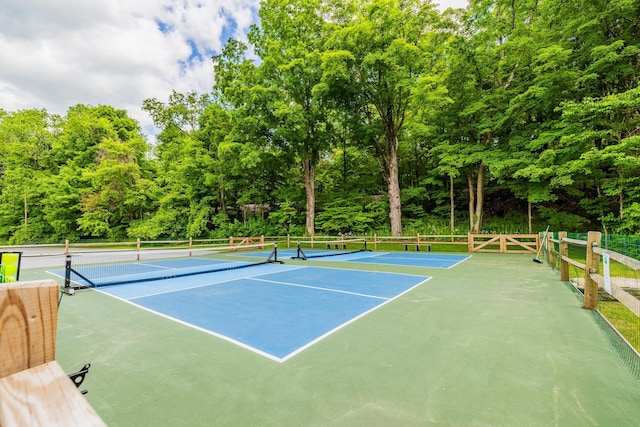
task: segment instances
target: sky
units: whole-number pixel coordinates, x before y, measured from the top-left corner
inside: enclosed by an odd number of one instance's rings
[[[11,112],[26,109],[46,109],[49,113],[63,115],[74,105],[108,105],[124,110],[140,123],[144,133],[152,139],[155,132],[151,118],[142,109],[143,101],[151,97],[165,103],[173,90],[181,93],[194,92],[201,94],[210,92],[213,84],[213,69],[211,56],[218,53],[229,38],[245,40],[248,27],[257,20],[258,0],[0,0],[0,109]],[[468,0],[440,0],[440,8],[467,6]]]

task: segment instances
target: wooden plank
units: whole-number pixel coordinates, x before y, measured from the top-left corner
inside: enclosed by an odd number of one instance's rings
[[[107,426],[102,420],[55,360],[14,374],[0,379],[0,427],[27,426],[33,427],[44,426],[86,427]]]
[[[595,253],[602,255],[604,254],[608,254],[612,260],[619,262],[636,271],[640,270],[640,261],[622,254],[612,251],[604,249],[598,247],[594,247],[593,249]]]
[[[585,270],[587,265],[574,260],[571,258],[567,256],[562,256],[562,261],[566,261],[565,262],[574,266],[582,270]]]
[[[562,241],[564,242],[578,246],[587,246],[587,241],[583,240],[574,239],[570,238],[563,238]]]
[[[618,282],[618,278],[612,277],[611,280],[611,295],[628,308],[632,312],[636,315],[640,317],[640,304],[638,299],[628,293],[622,288]],[[591,274],[591,279],[597,283],[599,287],[604,289],[604,276],[597,274]]]
[[[480,250],[483,248],[492,244],[499,244],[500,235],[474,235],[472,242],[472,252],[482,252],[487,251],[496,252],[500,252],[501,250]],[[477,242],[474,240],[478,237],[485,238],[489,238],[489,241]]]
[[[507,241],[512,243],[516,246],[523,247],[524,251],[509,250],[509,252],[518,253],[530,253],[537,254],[537,248],[536,250],[537,245],[538,245],[536,241],[532,241],[522,242],[517,239],[520,238],[532,238],[526,235],[520,236],[511,236],[507,235],[506,237]],[[512,246],[509,243],[508,246]]]
[[[0,378],[13,374],[20,371],[55,360],[55,354],[58,308],[59,285],[53,280],[18,282],[0,286]]]

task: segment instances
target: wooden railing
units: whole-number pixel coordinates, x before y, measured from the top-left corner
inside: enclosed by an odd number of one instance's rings
[[[640,317],[640,304],[637,298],[627,292],[624,287],[625,277],[613,277],[604,270],[603,265],[608,264],[609,260],[614,260],[634,272],[640,271],[640,261],[616,252],[601,248],[600,244],[602,236],[600,232],[590,231],[586,240],[572,239],[567,237],[567,232],[559,232],[556,240],[550,232],[549,241],[558,244],[557,254],[554,250],[547,250],[547,254],[551,267],[557,267],[559,262],[560,277],[561,281],[570,281],[569,265],[583,271],[584,287],[584,296],[583,309],[596,309],[598,304],[598,288],[604,289],[636,315]],[[569,257],[569,245],[585,248],[585,264]],[[606,264],[603,264],[603,257]]]
[[[519,234],[515,235],[505,234],[468,234],[468,248],[469,252],[484,252],[507,253],[537,253],[540,243],[540,238],[538,234]]]
[[[89,251],[93,251],[101,249],[112,250],[125,250],[138,251],[157,248],[187,248],[236,247],[274,243],[290,248],[300,242],[306,243],[313,247],[320,242],[339,241],[355,239],[366,239],[369,248],[375,250],[393,245],[399,245],[407,250],[429,250],[433,245],[444,246],[465,246],[469,252],[526,253],[536,253],[540,246],[540,237],[536,234],[467,234],[430,235],[422,234],[402,236],[381,236],[376,234],[367,236],[341,235],[287,236],[265,236],[235,237],[212,239],[154,240],[141,240],[118,242],[74,243],[67,240],[64,244],[27,245],[11,246],[10,248],[21,248],[35,250],[42,250],[41,255]]]

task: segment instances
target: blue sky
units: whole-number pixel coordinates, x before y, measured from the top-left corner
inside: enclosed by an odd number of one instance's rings
[[[153,134],[152,120],[141,108],[144,100],[151,97],[165,102],[172,91],[206,93],[210,91],[213,81],[212,55],[217,54],[230,37],[245,40],[248,26],[255,22],[260,0],[0,0],[0,108],[9,111],[33,108],[44,109],[51,113],[65,114],[68,108],[76,104],[99,105],[104,104],[125,110],[140,123],[146,133]],[[441,0],[441,7],[465,7],[468,0]]]

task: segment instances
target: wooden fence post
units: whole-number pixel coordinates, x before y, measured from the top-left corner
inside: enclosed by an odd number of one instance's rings
[[[378,233],[374,234],[374,250],[377,250],[377,234]]]
[[[470,233],[468,233],[468,252],[473,252],[473,248],[474,244],[473,239],[473,235]]]
[[[600,256],[593,251],[593,247],[600,245],[601,236],[600,232],[591,231],[588,233],[586,254],[585,275],[585,284],[583,309],[596,309],[598,301],[598,283],[591,278],[591,273],[595,274],[599,272]]]
[[[548,255],[549,264],[552,269],[555,269],[558,261],[557,259],[557,255],[554,250],[548,250],[550,244],[553,237],[553,232],[549,231],[544,237],[546,238],[547,251]],[[565,232],[565,236],[566,238],[566,234]],[[554,247],[555,249],[555,244]]]
[[[569,272],[569,263],[565,259],[568,255],[568,243],[564,240],[567,236],[567,232],[563,231],[558,232],[559,247],[560,277],[561,281],[570,281]],[[550,252],[553,253],[553,251]]]

